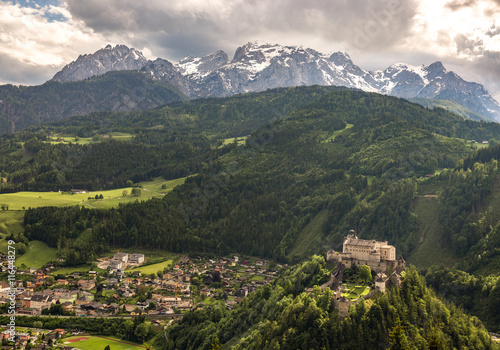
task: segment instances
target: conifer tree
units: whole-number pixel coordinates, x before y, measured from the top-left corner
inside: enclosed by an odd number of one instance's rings
[[[389,334],[389,341],[390,345],[389,349],[392,350],[410,350],[410,347],[408,343],[408,340],[404,332],[404,328],[401,324],[399,317],[397,317],[395,321],[395,325],[392,329]]]

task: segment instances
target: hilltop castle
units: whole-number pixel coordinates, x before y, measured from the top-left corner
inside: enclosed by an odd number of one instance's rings
[[[359,239],[355,234],[354,230],[350,230],[348,235],[344,240],[342,253],[336,252],[333,249],[327,252],[327,261],[337,263],[338,267],[337,271],[332,275],[330,280],[320,287],[324,290],[328,287],[334,291],[334,295],[332,299],[335,309],[339,310],[340,317],[346,317],[351,306],[358,302],[361,298],[368,299],[378,292],[385,293],[387,287],[392,286],[399,286],[401,282],[400,274],[405,268],[405,262],[403,258],[396,260],[396,248],[385,241],[367,240]],[[350,268],[363,265],[367,265],[378,274],[375,279],[375,289],[363,296],[356,299],[348,299],[343,295],[343,287],[342,282],[345,268]]]
[[[382,272],[385,273],[392,269],[393,270],[405,262],[396,260],[396,248],[388,243],[387,241],[365,240],[358,238],[353,230],[351,230],[343,243],[343,249],[342,253],[336,252],[333,249],[327,252],[327,260],[332,262],[337,261],[347,268],[351,268],[353,266],[367,265],[374,271],[378,273]]]

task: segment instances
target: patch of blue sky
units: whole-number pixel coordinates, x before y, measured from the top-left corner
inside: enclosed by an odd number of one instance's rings
[[[47,11],[43,11],[42,16],[50,22],[54,22],[56,21],[60,22],[64,22],[68,19],[56,11],[49,11],[50,6],[59,7],[61,2],[58,0],[14,0],[13,3],[18,4],[23,7],[27,7],[37,9],[47,8]]]

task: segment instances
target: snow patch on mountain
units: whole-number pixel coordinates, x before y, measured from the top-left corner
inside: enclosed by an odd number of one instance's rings
[[[84,80],[93,76],[105,74],[110,71],[133,70],[137,70],[144,66],[148,61],[141,52],[133,48],[129,48],[124,45],[118,45],[114,47],[108,44],[105,48],[99,50],[93,54],[80,55],[78,59],[67,65],[53,77],[53,81],[64,82]]]

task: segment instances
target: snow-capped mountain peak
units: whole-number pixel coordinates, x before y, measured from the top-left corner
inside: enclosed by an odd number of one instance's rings
[[[129,48],[124,45],[117,45],[113,47],[111,44],[106,46],[92,54],[80,55],[78,59],[65,66],[63,69],[54,76],[53,80],[63,82],[83,80],[96,75],[101,75],[109,71],[130,70],[137,70],[144,66],[148,61],[141,52],[133,48]]]
[[[336,66],[340,66],[349,65],[353,64],[351,57],[345,52],[339,52],[334,52],[329,55],[328,60],[335,64]]]
[[[250,42],[238,48],[235,53],[233,58],[230,62],[233,68],[247,70],[254,74],[259,72],[270,66],[273,59],[279,57],[284,57],[291,54],[291,53],[298,48],[282,46],[278,44],[272,44],[260,41],[253,41],[255,42]]]
[[[199,79],[205,77],[205,76],[227,64],[229,60],[227,55],[224,51],[220,50],[210,54],[202,57],[198,57],[188,56],[181,60],[177,65],[180,73],[184,75],[189,76],[193,79]]]
[[[438,61],[426,66],[425,65],[425,69],[429,78],[429,79],[433,79],[437,77],[445,74],[448,73],[448,72],[442,63],[443,62]]]

